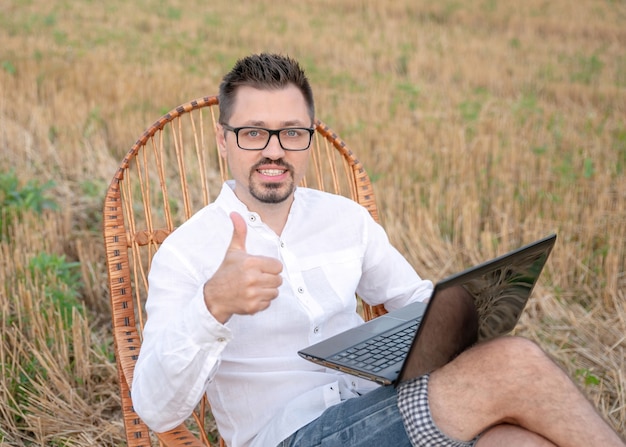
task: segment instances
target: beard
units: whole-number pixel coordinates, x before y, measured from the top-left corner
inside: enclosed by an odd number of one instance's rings
[[[288,199],[295,189],[292,180],[288,185],[282,184],[283,185],[265,183],[260,185],[251,184],[250,191],[251,195],[261,202],[271,204],[276,204],[281,203]]]
[[[287,163],[281,160],[262,160],[252,168],[249,178],[249,186],[250,194],[256,199],[263,203],[274,204],[282,203],[290,197],[295,190],[295,186],[293,176],[293,167]],[[278,183],[270,182],[256,182],[253,178],[253,173],[261,166],[269,162],[286,169],[289,174],[289,179],[283,182]]]

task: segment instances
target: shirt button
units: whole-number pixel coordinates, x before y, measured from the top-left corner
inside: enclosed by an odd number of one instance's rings
[[[302,287],[298,287],[297,291],[299,292],[297,293],[303,294],[304,292],[304,288]]]
[[[280,247],[283,248],[285,248],[285,244],[286,246],[285,242],[281,241],[280,243]]]
[[[320,331],[319,327],[315,327],[313,331],[315,334],[319,333],[319,329]]]
[[[252,222],[255,222],[256,220],[256,216],[254,214],[250,214],[249,216],[249,220]]]
[[[227,340],[223,337],[220,337],[216,340],[220,343],[223,343]]]

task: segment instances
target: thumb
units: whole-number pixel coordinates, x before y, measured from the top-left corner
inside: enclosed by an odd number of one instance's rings
[[[246,249],[247,224],[241,215],[236,212],[232,212],[230,215],[231,220],[233,224],[233,234],[229,249],[235,249],[245,251]]]

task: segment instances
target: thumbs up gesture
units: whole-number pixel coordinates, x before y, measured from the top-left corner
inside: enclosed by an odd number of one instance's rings
[[[219,322],[224,323],[234,314],[250,315],[266,309],[278,295],[278,288],[282,282],[280,274],[282,270],[282,263],[278,260],[270,257],[249,255],[246,251],[247,226],[242,216],[233,211],[230,215],[234,228],[232,239],[222,263],[211,279],[204,284],[204,299],[208,309]]]

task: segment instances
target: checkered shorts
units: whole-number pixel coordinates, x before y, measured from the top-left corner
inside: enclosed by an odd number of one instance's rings
[[[431,446],[448,447],[470,447],[475,445],[478,439],[478,437],[470,441],[460,441],[452,439],[442,433],[433,421],[428,402],[428,387],[429,375],[427,374],[418,378],[402,383],[397,387],[398,399],[398,407],[408,436],[411,442],[414,447],[427,447]]]

